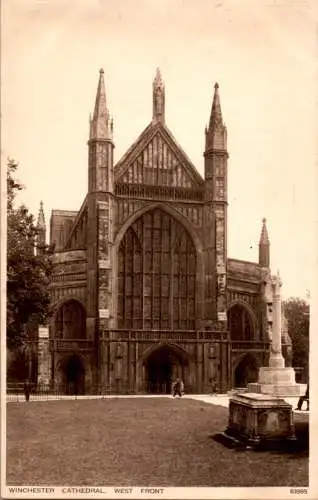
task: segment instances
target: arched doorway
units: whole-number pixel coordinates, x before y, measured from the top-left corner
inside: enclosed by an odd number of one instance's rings
[[[194,330],[196,314],[196,276],[197,260],[195,246],[189,233],[175,218],[161,209],[155,208],[141,215],[127,230],[120,243],[118,253],[118,328],[126,328],[160,330]]]
[[[76,300],[72,299],[63,303],[57,311],[55,315],[55,338],[72,339],[86,339],[86,313],[84,308],[80,302]]]
[[[84,365],[80,357],[76,353],[64,358],[60,366],[63,377],[62,376],[64,388],[66,394],[73,394],[77,395],[80,394],[84,394],[85,390],[85,370]]]
[[[258,367],[257,362],[254,356],[250,354],[246,354],[240,361],[237,365],[235,369],[234,376],[234,386],[237,388],[243,388],[247,387],[247,384],[253,382],[257,382],[258,378]]]
[[[253,320],[250,311],[242,304],[236,303],[229,308],[228,313],[228,326],[231,336],[231,340],[239,341],[254,340],[255,337]]]
[[[145,376],[146,390],[150,393],[167,394],[171,393],[171,386],[173,381],[179,376],[185,382],[186,376],[187,358],[176,349],[170,346],[162,346],[151,353],[144,363],[145,371]]]

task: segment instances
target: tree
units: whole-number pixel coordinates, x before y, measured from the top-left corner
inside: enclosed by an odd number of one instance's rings
[[[38,231],[33,216],[23,204],[15,208],[16,196],[24,187],[14,178],[18,167],[16,162],[9,160],[7,167],[7,347],[11,349],[24,347],[30,338],[30,330],[29,326],[36,317],[37,323],[45,323],[50,315],[50,299],[48,290],[52,265],[51,261],[52,249],[45,244],[39,245],[40,241]]]
[[[288,323],[288,332],[292,340],[293,350],[293,366],[304,368],[305,373],[308,373],[309,349],[309,306],[306,301],[298,298],[289,298],[284,304],[284,310]]]

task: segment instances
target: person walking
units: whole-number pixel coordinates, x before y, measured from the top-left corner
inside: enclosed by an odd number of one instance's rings
[[[302,396],[300,396],[297,407],[297,410],[301,410],[302,406],[304,401],[306,401],[307,405],[306,411],[309,411],[309,382],[307,385],[305,394]]]
[[[26,380],[24,384],[24,390],[25,400],[28,401],[29,401],[31,390],[31,384],[29,380]]]
[[[181,396],[184,396],[184,383],[181,379],[180,384],[180,388]]]
[[[182,382],[181,382],[180,378],[177,378],[173,385],[173,397],[176,397],[174,396],[179,395],[179,397],[182,397],[181,387]]]

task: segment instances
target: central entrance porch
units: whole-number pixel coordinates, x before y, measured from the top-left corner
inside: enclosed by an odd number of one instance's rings
[[[188,362],[185,354],[180,350],[168,345],[164,345],[157,348],[149,355],[144,363],[145,383],[147,393],[158,394],[170,394],[172,389],[172,383],[178,377],[186,383],[187,373],[187,368]]]

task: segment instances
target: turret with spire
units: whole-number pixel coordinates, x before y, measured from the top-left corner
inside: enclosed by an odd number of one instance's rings
[[[40,202],[40,207],[38,215],[37,226],[37,243],[36,245],[37,249],[37,253],[39,252],[45,247],[46,243],[46,228],[44,212],[43,207],[43,201]]]
[[[159,122],[164,123],[165,121],[165,88],[163,80],[159,68],[157,68],[155,77],[153,83],[153,123]]]
[[[108,192],[113,192],[113,151],[114,147],[113,138],[113,121],[108,110],[106,96],[104,78],[104,70],[101,68],[98,84],[93,117],[90,117],[90,132],[88,144],[89,146],[89,192],[95,192],[99,191]]]
[[[262,228],[259,243],[259,263],[262,267],[266,267],[269,268],[270,266],[270,245],[267,228],[266,221],[264,217],[262,220]]]
[[[86,200],[87,205],[86,244],[88,249],[87,256],[87,292],[86,315],[86,328],[87,338],[91,340],[99,339],[102,331],[109,328],[110,315],[113,308],[112,303],[112,270],[114,266],[112,249],[114,229],[113,225],[114,189],[114,162],[113,121],[109,112],[105,89],[104,70],[100,69],[93,116],[90,120],[90,134],[88,143],[89,153],[88,193]],[[106,359],[103,347],[99,345],[99,355],[101,360]],[[107,318],[99,316],[99,311],[107,312]],[[100,377],[105,377],[104,372]],[[104,378],[101,383],[105,383]]]
[[[103,139],[108,140],[112,140],[112,129],[111,125],[112,121],[107,106],[105,89],[104,78],[104,70],[100,68],[100,76],[98,84],[93,117],[90,121],[90,140],[98,140]]]
[[[223,122],[221,107],[220,103],[219,88],[218,82],[214,84],[214,94],[211,112],[210,116],[209,125],[205,130],[206,146],[206,151],[211,149],[215,150],[226,151],[227,147],[227,132],[225,124]]]
[[[228,157],[227,148],[227,133],[222,116],[219,92],[219,86],[216,82],[214,86],[214,93],[209,123],[205,130],[205,150],[204,154],[205,178],[204,232],[207,278],[210,284],[207,288],[206,305],[206,316],[213,320],[217,319],[226,322],[227,278],[227,162]]]

